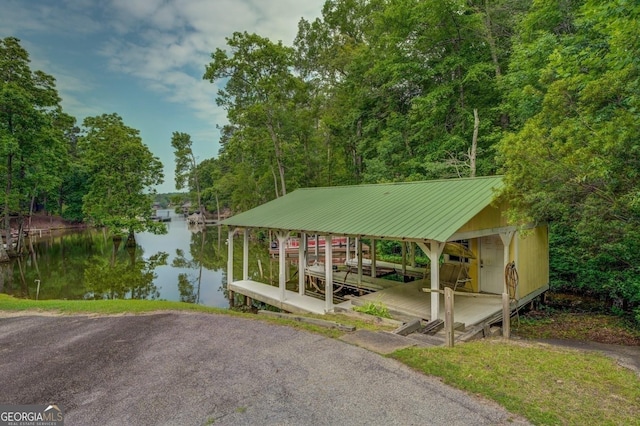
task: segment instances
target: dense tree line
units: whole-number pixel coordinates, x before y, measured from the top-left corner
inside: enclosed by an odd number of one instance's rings
[[[513,222],[546,221],[552,223],[552,286],[608,297],[620,309],[629,311],[640,304],[639,193],[639,111],[640,6],[632,0],[595,1],[591,0],[327,0],[320,18],[313,21],[301,20],[293,47],[243,31],[228,36],[226,49],[215,49],[203,79],[224,84],[216,100],[227,112],[228,124],[221,129],[221,148],[218,157],[195,166],[205,205],[213,210],[213,196],[237,213],[301,187],[401,181],[504,173]]]
[[[617,310],[640,314],[640,183],[640,115],[640,6],[633,0],[328,0],[315,21],[301,20],[292,47],[246,31],[229,35],[226,48],[215,50],[202,78],[223,85],[215,101],[227,111],[228,124],[222,126],[219,156],[196,163],[188,134],[174,133],[171,143],[176,151],[176,187],[189,187],[197,204],[210,211],[226,207],[238,213],[302,187],[418,180],[464,176],[504,174],[513,223],[551,222],[552,286],[608,298]],[[30,69],[28,55],[15,38],[6,38],[0,42],[0,176],[3,190],[3,229],[10,242],[10,220],[19,221],[41,205],[52,212],[133,232],[134,217],[143,217],[151,203],[140,195],[141,188],[160,182],[158,163],[142,143],[135,129],[128,128],[116,114],[88,118],[79,129],[74,118],[63,113],[53,77]],[[127,162],[111,165],[105,157],[123,154],[99,149],[102,141],[116,139],[139,153],[149,172],[140,183],[109,182],[110,175],[128,177]],[[125,199],[108,192],[119,193],[133,190]]]
[[[123,234],[132,238],[134,232],[146,229],[162,233],[163,228],[150,220],[154,186],[163,181],[162,166],[142,142],[137,130],[127,127],[117,113],[85,118],[82,128],[77,127],[75,118],[63,112],[53,76],[31,69],[29,56],[16,37],[0,38],[0,169],[2,233],[6,246],[0,243],[0,261],[8,259],[8,255],[23,252],[23,230],[27,218],[36,211],[43,209],[73,221],[83,221],[107,227],[116,235]]]

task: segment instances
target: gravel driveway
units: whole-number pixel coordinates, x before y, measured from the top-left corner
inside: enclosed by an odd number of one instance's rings
[[[439,380],[415,372],[395,361],[340,341],[285,327],[221,315],[170,312],[135,316],[9,316],[0,319],[0,404],[58,404],[65,411],[65,425],[273,425],[492,425],[525,423],[500,407],[442,384]]]

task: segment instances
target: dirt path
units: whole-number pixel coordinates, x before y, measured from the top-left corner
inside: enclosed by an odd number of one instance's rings
[[[640,346],[626,346],[583,341],[566,339],[537,339],[533,341],[554,346],[558,346],[568,348],[584,351],[599,353],[614,359],[618,364],[635,372],[640,378]]]

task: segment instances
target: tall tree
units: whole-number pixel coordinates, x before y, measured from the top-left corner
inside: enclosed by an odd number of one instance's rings
[[[50,193],[58,184],[61,178],[61,164],[65,161],[66,153],[62,131],[54,124],[62,115],[60,101],[53,77],[41,71],[32,71],[29,65],[29,54],[20,44],[20,39],[9,37],[0,40],[0,136],[1,180],[4,187],[2,209],[7,245],[11,249],[10,216],[17,213],[20,228],[24,217],[30,212],[36,197],[43,192]],[[0,248],[0,257],[3,257],[4,248]]]
[[[372,182],[432,178],[462,173],[459,166],[464,163],[469,171],[472,141],[477,141],[477,170],[481,175],[493,172],[495,163],[489,155],[500,131],[500,94],[497,83],[508,42],[497,29],[504,28],[504,14],[488,14],[496,9],[487,5],[453,1],[430,1],[401,0],[379,1],[337,0],[325,2],[322,18],[310,23],[301,20],[296,43],[306,74],[322,81],[317,85],[327,94],[322,120],[335,142],[347,156],[356,179]],[[479,119],[476,124],[476,108]]]
[[[515,218],[554,221],[567,241],[573,241],[573,251],[584,266],[572,284],[582,286],[593,292],[637,306],[640,302],[640,246],[640,144],[637,137],[640,132],[640,37],[640,5],[634,1],[601,2],[588,0],[573,2],[546,2],[536,3],[523,23],[508,79],[515,87],[508,104],[515,123],[522,123],[522,127],[507,135],[500,144],[507,185],[506,195],[513,201]]]
[[[171,144],[174,149],[175,161],[175,177],[176,189],[180,190],[189,184],[190,189],[195,189],[200,214],[205,215],[205,209],[203,208],[198,166],[192,147],[192,143],[190,135],[180,132],[174,132],[172,136]]]
[[[227,41],[231,53],[218,48],[212,55],[212,62],[206,66],[205,78],[211,82],[226,81],[224,88],[218,91],[217,103],[227,109],[227,117],[235,130],[231,137],[232,143],[247,144],[253,154],[262,156],[267,162],[262,162],[263,178],[267,173],[275,177],[275,196],[287,194],[289,177],[294,169],[299,166],[296,160],[300,145],[301,126],[308,125],[297,119],[303,109],[308,107],[307,88],[303,80],[293,73],[294,59],[294,51],[280,42],[274,43],[266,38],[253,34],[235,32]]]
[[[162,164],[150,151],[140,138],[138,130],[126,126],[121,117],[116,114],[104,114],[100,116],[86,118],[82,125],[87,129],[79,141],[79,148],[86,164],[89,177],[89,190],[83,200],[83,211],[86,217],[97,225],[108,227],[115,236],[128,235],[128,245],[135,245],[135,233],[147,230],[156,233],[166,233],[164,224],[151,221],[153,198],[156,191],[153,186],[163,182]]]

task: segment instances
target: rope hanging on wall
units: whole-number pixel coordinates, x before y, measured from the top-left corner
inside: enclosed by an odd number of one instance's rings
[[[510,301],[515,301],[515,308],[516,314],[519,323],[519,316],[517,298],[517,288],[519,279],[517,271],[514,260],[506,265],[505,270],[505,280]]]
[[[517,300],[517,288],[519,279],[517,271],[514,260],[506,265],[505,270],[505,281],[507,285],[508,294],[511,300]]]

